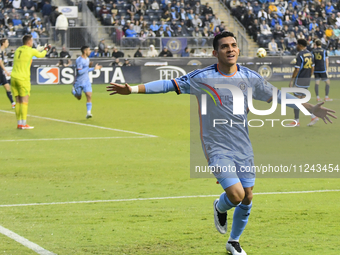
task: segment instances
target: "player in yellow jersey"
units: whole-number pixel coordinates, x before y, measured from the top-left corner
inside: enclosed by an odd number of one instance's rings
[[[30,78],[31,76],[31,69],[32,57],[43,58],[46,54],[50,47],[38,46],[36,50],[32,48],[33,44],[33,40],[32,35],[24,35],[22,39],[23,45],[16,50],[14,56],[12,73],[11,74],[11,85],[13,94],[16,100],[16,105],[15,110],[18,123],[17,129],[34,129],[26,123],[27,118],[27,114],[28,104],[31,88]]]

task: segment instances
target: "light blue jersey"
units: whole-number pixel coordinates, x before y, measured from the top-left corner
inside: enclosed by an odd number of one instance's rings
[[[208,161],[215,155],[223,155],[232,157],[236,157],[241,160],[253,157],[253,151],[249,136],[247,120],[248,105],[247,101],[248,87],[252,88],[253,98],[258,100],[271,102],[272,96],[273,86],[265,81],[259,74],[245,67],[237,65],[237,71],[233,74],[223,74],[218,67],[217,63],[206,68],[197,70],[175,79],[172,82],[178,94],[191,94],[196,95],[200,109],[201,138],[203,150]],[[231,91],[228,89],[215,88],[217,84],[225,84],[237,86],[243,94],[244,98],[244,115],[233,115],[233,97]],[[202,98],[202,94],[207,95],[206,105],[207,107],[207,115],[201,115]],[[224,119],[228,120],[228,124],[222,125],[214,125],[215,119]],[[230,122],[235,123],[239,123],[231,126]]]
[[[92,92],[92,87],[90,81],[90,79],[88,73],[94,70],[94,68],[89,68],[89,58],[84,59],[84,58],[80,56],[76,60],[76,80],[74,85],[75,93],[75,94],[79,96],[83,90],[86,94],[86,92]]]

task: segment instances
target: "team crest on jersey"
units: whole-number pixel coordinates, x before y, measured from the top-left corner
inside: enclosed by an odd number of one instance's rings
[[[40,84],[58,84],[60,79],[59,70],[59,68],[57,67],[41,67],[37,69],[37,83]]]
[[[247,84],[244,82],[240,82],[238,85],[239,88],[243,91],[245,91],[247,87]]]

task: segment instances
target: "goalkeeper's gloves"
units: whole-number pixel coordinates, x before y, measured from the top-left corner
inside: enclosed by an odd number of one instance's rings
[[[50,51],[51,47],[51,46],[49,43],[48,45],[46,44],[45,43],[44,50],[48,51],[46,52]]]
[[[44,50],[45,46],[39,46],[41,45],[37,46],[36,50],[37,48],[37,51],[42,52]]]

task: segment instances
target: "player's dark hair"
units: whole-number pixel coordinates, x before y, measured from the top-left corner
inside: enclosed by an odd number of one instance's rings
[[[321,46],[322,45],[321,40],[317,39],[315,42],[315,43],[317,46]]]
[[[218,51],[218,45],[219,47],[218,41],[222,38],[229,37],[233,37],[237,42],[237,39],[233,33],[229,31],[225,30],[223,31],[219,34],[217,34],[214,38],[213,42],[213,46],[214,50]]]
[[[2,38],[0,41],[0,43],[1,47],[6,41],[7,40],[9,39],[5,38]]]
[[[26,45],[29,40],[31,40],[32,36],[31,34],[26,34],[28,35],[24,35],[22,39],[23,45]]]
[[[304,39],[298,39],[297,43],[300,45],[305,46],[303,47],[307,47],[307,41]]]
[[[82,46],[81,49],[82,54],[84,54],[84,53],[87,48],[91,48],[90,47],[85,45],[86,46]]]

